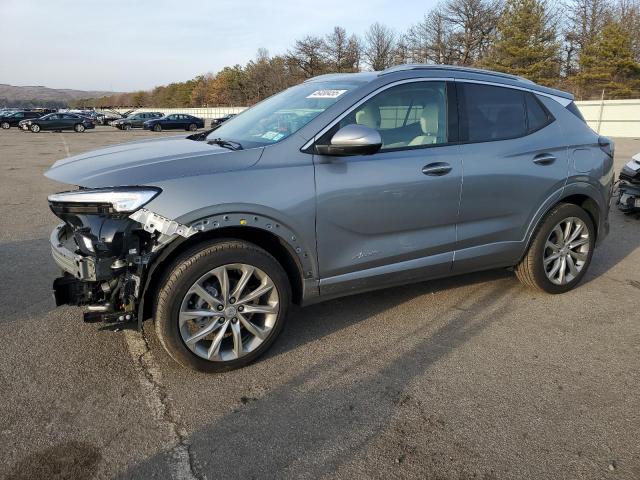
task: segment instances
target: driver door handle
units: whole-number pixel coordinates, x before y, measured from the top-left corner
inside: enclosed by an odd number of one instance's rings
[[[422,173],[429,176],[442,176],[448,174],[452,169],[451,165],[445,162],[436,162],[425,165],[422,169]]]

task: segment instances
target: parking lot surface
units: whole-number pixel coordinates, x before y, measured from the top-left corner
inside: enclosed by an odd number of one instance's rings
[[[26,133],[14,129],[0,132],[0,399],[0,478],[17,479],[57,478],[337,478],[511,479],[638,479],[640,470],[640,219],[612,211],[611,235],[597,251],[583,285],[568,294],[553,296],[527,290],[507,271],[492,271],[363,294],[293,311],[283,335],[262,361],[238,371],[213,376],[189,371],[172,362],[159,345],[151,322],[146,323],[143,336],[134,330],[115,331],[101,324],[84,324],[79,308],[55,308],[50,291],[51,280],[59,273],[50,258],[48,235],[58,220],[47,210],[46,195],[66,188],[41,175],[55,160],[99,147],[159,134],[99,127],[86,133]],[[640,139],[618,139],[616,170],[640,149]]]

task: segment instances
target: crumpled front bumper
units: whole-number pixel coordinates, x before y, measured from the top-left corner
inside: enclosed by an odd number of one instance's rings
[[[60,224],[51,233],[50,240],[53,259],[62,271],[82,281],[96,281],[96,260],[90,257],[77,254],[69,248],[70,242],[74,242],[73,237],[68,236],[65,224]]]

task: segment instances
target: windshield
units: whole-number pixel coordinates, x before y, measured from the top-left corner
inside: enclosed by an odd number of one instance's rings
[[[349,92],[361,86],[361,82],[332,81],[322,82],[304,83],[290,88],[269,98],[225,122],[208,136],[206,140],[221,139],[240,143],[245,148],[259,147],[275,143],[284,139],[299,130]]]

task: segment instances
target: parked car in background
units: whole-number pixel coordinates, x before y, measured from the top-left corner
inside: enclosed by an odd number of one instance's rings
[[[110,110],[104,110],[99,112],[98,111],[97,122],[102,125],[110,125],[112,122],[126,117],[130,112],[125,113],[127,114],[122,114],[118,112]]]
[[[210,125],[211,128],[214,129],[218,128],[221,125],[228,120],[236,116],[238,114],[227,114],[227,115],[217,118],[212,119]]]
[[[306,304],[380,288],[489,269],[512,267],[523,284],[544,293],[561,294],[576,287],[587,272],[596,246],[601,244],[609,232],[609,208],[614,182],[614,143],[594,132],[579,115],[571,94],[539,85],[516,76],[466,68],[429,65],[403,65],[382,71],[319,76],[263,101],[207,135],[174,136],[130,145],[116,145],[57,161],[45,176],[75,188],[48,197],[51,210],[64,222],[52,232],[51,245],[56,262],[65,274],[54,281],[56,304],[91,305],[86,319],[112,321],[153,318],[160,343],[179,364],[206,371],[223,371],[244,366],[266,351],[283,328],[291,303]],[[177,121],[176,115],[145,123]]]
[[[115,127],[122,130],[129,130],[133,128],[142,128],[144,123],[149,120],[162,118],[164,114],[160,112],[140,112],[129,115],[128,117],[112,121],[111,126]]]
[[[45,130],[54,131],[73,130],[79,133],[83,132],[87,129],[91,129],[95,128],[95,121],[77,114],[69,113],[52,113],[36,119],[26,120],[20,125],[23,130],[30,130],[35,133]]]
[[[31,119],[38,118],[43,115],[39,112],[25,111],[18,111],[16,112],[8,113],[0,117],[0,127],[3,129],[8,129],[13,126],[14,127],[18,127],[21,121],[27,119]]]
[[[190,131],[195,131],[200,128],[204,128],[204,121],[200,118],[185,114],[172,114],[159,118],[145,121],[142,127],[146,130],[152,130],[158,132],[171,129],[182,129]]]

